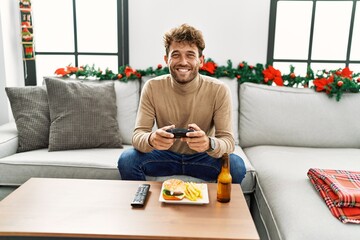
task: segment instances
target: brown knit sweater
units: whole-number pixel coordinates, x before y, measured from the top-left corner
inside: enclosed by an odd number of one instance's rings
[[[230,92],[227,86],[217,79],[206,76],[199,75],[193,80],[186,84],[179,84],[169,75],[163,75],[146,82],[143,88],[136,122],[132,141],[135,148],[142,152],[151,152],[153,149],[148,140],[154,124],[159,128],[174,124],[176,128],[187,128],[189,123],[195,123],[209,136],[215,136],[216,144],[216,150],[207,153],[216,158],[220,157],[225,153],[230,153],[234,151],[234,138],[232,132],[231,99]],[[196,152],[188,147],[186,143],[177,140],[169,150],[183,154],[192,154]]]

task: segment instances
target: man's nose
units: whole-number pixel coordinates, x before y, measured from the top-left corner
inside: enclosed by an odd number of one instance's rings
[[[187,61],[186,56],[181,56],[180,59],[180,63],[183,64],[187,64]]]

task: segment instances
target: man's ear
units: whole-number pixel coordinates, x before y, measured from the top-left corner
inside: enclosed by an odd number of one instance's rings
[[[164,60],[167,65],[168,63],[168,59],[167,55],[164,55]]]
[[[200,63],[200,67],[202,67],[205,61],[204,59],[205,59],[204,55],[203,54],[200,58],[199,56]]]

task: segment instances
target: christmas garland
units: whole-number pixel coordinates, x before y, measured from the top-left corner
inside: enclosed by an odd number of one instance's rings
[[[354,73],[348,68],[327,71],[325,70],[319,71],[315,74],[311,68],[308,68],[305,76],[296,75],[294,71],[296,69],[291,65],[289,74],[283,74],[271,65],[265,65],[261,64],[251,65],[244,61],[234,67],[230,60],[227,61],[227,65],[219,66],[211,59],[207,59],[198,73],[217,78],[226,77],[237,80],[240,84],[246,82],[269,85],[273,85],[289,87],[294,87],[313,88],[318,92],[324,92],[330,97],[335,96],[338,102],[341,98],[342,94],[348,92],[357,94],[360,90],[360,73]],[[58,68],[55,72],[58,76],[67,77],[73,76],[84,79],[93,78],[100,80],[118,80],[124,82],[132,80],[140,79],[145,76],[158,76],[169,73],[168,67],[163,67],[160,63],[156,68],[150,67],[144,70],[134,69],[127,65],[119,67],[117,74],[107,68],[104,73],[100,68],[96,69],[94,65],[92,66],[87,65],[79,67],[74,67],[70,65],[64,68]]]

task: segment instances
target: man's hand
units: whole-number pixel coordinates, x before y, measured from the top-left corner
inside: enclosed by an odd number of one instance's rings
[[[169,125],[171,126],[166,126],[162,128],[158,129],[150,135],[149,142],[151,146],[158,150],[167,150],[173,145],[176,140],[173,136],[173,134],[171,133],[166,132],[167,129],[173,128],[176,126],[174,125]]]
[[[188,132],[186,138],[181,138],[181,141],[185,142],[188,144],[189,148],[195,151],[200,152],[204,152],[208,150],[209,148],[209,138],[205,133],[205,132],[200,129],[196,124],[189,124],[188,127],[190,129],[196,130],[193,132]]]

